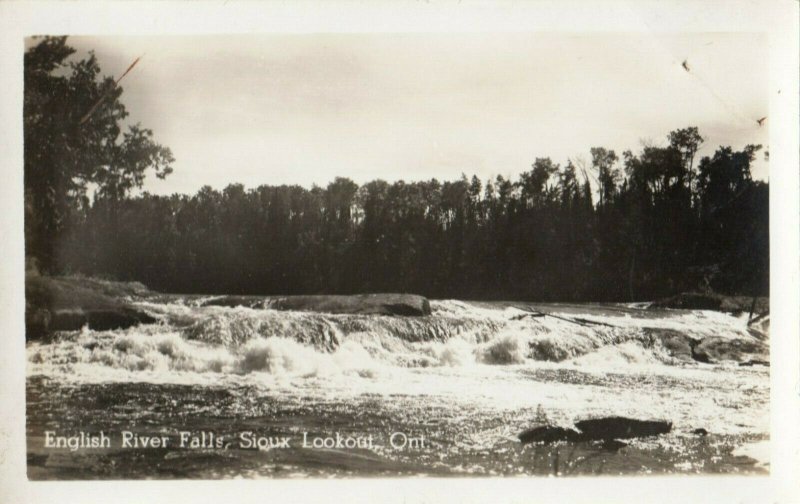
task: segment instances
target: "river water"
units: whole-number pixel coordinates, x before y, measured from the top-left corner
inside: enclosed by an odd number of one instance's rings
[[[700,340],[710,336],[766,345],[767,322],[755,330],[747,327],[746,318],[711,311],[647,310],[635,305],[535,305],[552,316],[528,317],[528,305],[508,303],[474,303],[451,300],[431,301],[432,315],[425,317],[326,314],[204,305],[209,298],[175,296],[135,303],[160,321],[124,330],[64,332],[47,341],[27,343],[27,403],[28,471],[30,479],[300,477],[361,476],[515,476],[719,473],[766,474],[769,463],[751,455],[769,444],[769,369],[760,365],[741,367],[735,362],[708,364],[672,355],[653,335],[666,331]],[[670,434],[615,443],[579,442],[521,445],[516,435],[541,423],[569,427],[579,420],[606,416],[672,421]],[[110,446],[78,446],[67,438],[97,436],[107,435]],[[64,444],[50,446],[60,436]]]

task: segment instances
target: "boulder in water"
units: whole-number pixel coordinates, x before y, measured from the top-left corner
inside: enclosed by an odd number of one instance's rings
[[[768,350],[763,343],[756,341],[751,341],[740,339],[733,339],[714,336],[705,338],[693,348],[693,355],[696,361],[711,363],[715,363],[723,361],[732,361],[741,362],[745,361],[747,357],[755,355],[757,358],[748,360],[763,361],[768,361]]]
[[[109,330],[123,329],[141,324],[155,323],[156,319],[144,312],[126,307],[118,307],[116,308],[90,309],[60,309],[50,310],[39,308],[26,313],[26,338],[30,340],[44,337],[53,331],[76,331],[87,325],[89,329],[102,331]]]
[[[278,310],[301,311],[307,311],[340,314],[359,314],[413,316],[423,316],[431,314],[430,302],[424,297],[411,294],[364,294],[362,295],[324,295],[292,296],[272,298],[268,300],[267,307]]]
[[[584,439],[596,440],[619,439],[626,439],[659,435],[670,432],[673,424],[670,422],[658,420],[641,420],[622,417],[606,417],[602,418],[583,420],[574,423]]]
[[[152,323],[156,321],[153,317],[131,305],[129,298],[148,295],[149,291],[141,284],[116,282],[80,277],[50,277],[35,275],[26,275],[26,339],[33,339],[42,337],[53,331],[79,330],[84,326],[97,330],[121,329],[144,323]]]
[[[672,357],[687,361],[692,360],[703,363],[717,363],[723,361],[732,361],[739,362],[741,366],[751,366],[755,364],[769,365],[767,344],[756,339],[730,338],[711,336],[700,339],[696,339],[676,331],[665,329],[645,329],[651,343],[659,342]]]
[[[658,341],[671,357],[678,359],[689,361],[693,360],[693,347],[696,341],[686,335],[679,332],[667,329],[644,329],[649,334],[651,342]]]
[[[574,423],[577,430],[547,425],[535,427],[524,431],[517,436],[523,444],[538,442],[549,443],[560,441],[600,441],[609,442],[614,440],[653,436],[671,432],[672,422],[657,420],[641,420],[622,417],[605,417],[603,418],[583,420]],[[612,443],[608,445],[618,450],[622,445]]]

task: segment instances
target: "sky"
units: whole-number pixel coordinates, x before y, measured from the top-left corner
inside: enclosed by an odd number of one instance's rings
[[[767,37],[756,33],[709,33],[687,34],[608,33],[600,34],[537,33],[383,34],[331,34],[129,37],[70,37],[67,42],[82,53],[94,49],[104,74],[118,78],[137,56],[142,60],[120,83],[131,120],[153,130],[156,141],[170,148],[175,156],[174,173],[162,181],[149,175],[143,189],[155,194],[194,193],[205,184],[220,189],[233,182],[252,188],[262,184],[325,185],[340,175],[361,183],[376,179],[392,180],[457,179],[462,173],[484,179],[500,175],[514,177],[529,169],[536,157],[548,157],[563,165],[570,159],[590,160],[589,149],[596,146],[637,152],[645,142],[663,146],[669,130],[696,125],[706,140],[700,154],[709,155],[720,145],[768,144],[768,118],[761,127],[756,121],[768,114]],[[756,178],[767,179],[767,164],[760,155],[753,172]]]

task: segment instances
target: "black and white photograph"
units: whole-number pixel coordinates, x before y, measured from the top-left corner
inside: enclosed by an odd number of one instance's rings
[[[115,34],[76,31],[25,33],[16,56],[22,63],[20,210],[24,249],[24,324],[16,338],[24,341],[24,471],[29,481],[146,480],[273,480],[558,479],[732,476],[770,478],[775,443],[771,359],[772,339],[798,337],[770,327],[779,273],[770,259],[782,221],[771,214],[775,172],[799,169],[771,159],[773,95],[798,91],[773,88],[770,33],[756,30],[376,31]]]

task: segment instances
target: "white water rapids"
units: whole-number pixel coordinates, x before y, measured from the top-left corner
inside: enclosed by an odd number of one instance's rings
[[[577,419],[600,415],[669,419],[679,433],[702,427],[721,434],[768,433],[769,371],[761,366],[741,367],[735,362],[708,364],[674,358],[652,335],[654,331],[672,331],[698,340],[713,337],[752,342],[758,338],[747,328],[746,318],[710,311],[649,312],[628,307],[566,306],[550,305],[548,312],[557,316],[529,317],[519,308],[500,304],[434,301],[430,317],[398,317],[367,315],[341,315],[205,306],[197,299],[177,299],[167,303],[141,302],[136,305],[161,321],[124,330],[67,332],[51,341],[28,343],[28,377],[45,376],[66,383],[80,384],[126,382],[226,387],[253,386],[271,394],[320,402],[368,396],[387,397],[417,397],[422,401],[501,412],[537,408],[546,412],[551,423],[569,425]],[[576,316],[587,323],[570,323]]]

